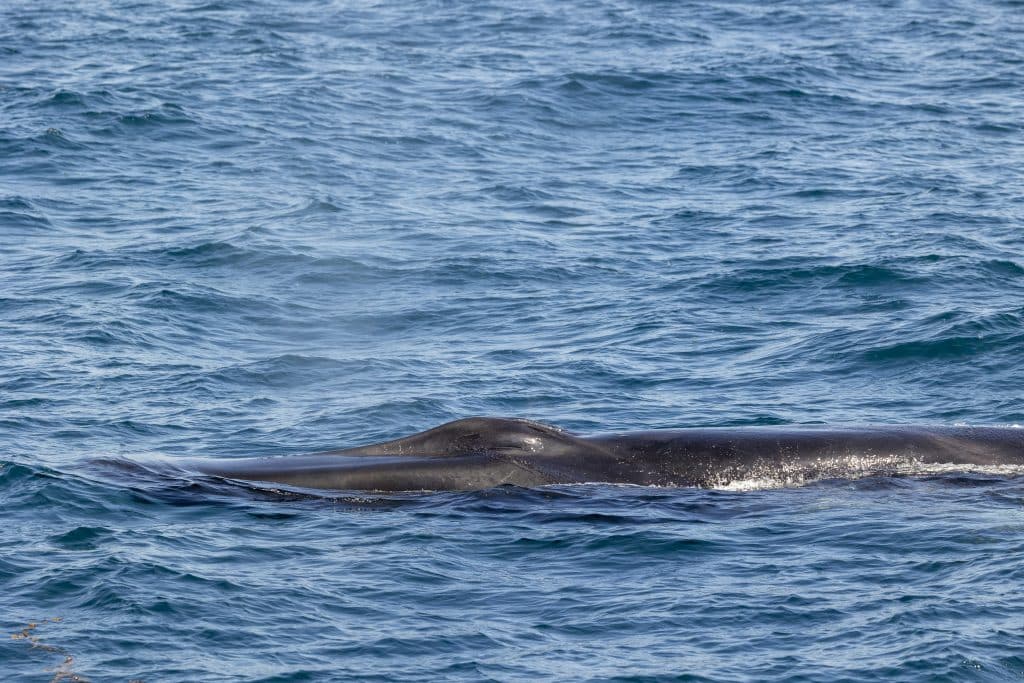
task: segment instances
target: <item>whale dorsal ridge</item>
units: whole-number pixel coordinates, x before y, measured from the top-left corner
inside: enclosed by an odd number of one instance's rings
[[[569,445],[579,444],[577,437],[560,429],[534,421],[514,418],[471,417],[461,419],[400,439],[333,452],[340,455],[393,455],[448,456],[492,453],[499,454],[532,453],[541,454],[560,451]]]

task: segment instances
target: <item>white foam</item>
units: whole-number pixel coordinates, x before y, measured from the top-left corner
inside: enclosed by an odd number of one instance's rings
[[[957,463],[927,463],[895,457],[846,458],[841,461],[817,463],[815,467],[790,468],[783,466],[770,473],[751,473],[751,476],[712,484],[709,488],[728,491],[749,491],[796,487],[827,479],[843,479],[852,480],[873,476],[928,476],[948,474],[979,474],[1002,477],[1013,477],[1024,476],[1024,464],[1003,464],[981,465]]]

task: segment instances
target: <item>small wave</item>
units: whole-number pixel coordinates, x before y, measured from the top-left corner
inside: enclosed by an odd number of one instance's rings
[[[740,268],[703,281],[698,288],[719,292],[763,292],[767,290],[789,290],[816,287],[839,289],[851,287],[868,288],[895,288],[906,287],[923,281],[918,275],[898,264],[869,263],[857,264],[804,264],[805,259],[797,259],[792,262],[786,261],[749,268]]]
[[[87,99],[85,95],[76,91],[60,89],[44,98],[37,103],[41,106],[63,108],[80,108],[86,106]]]
[[[20,228],[28,230],[47,230],[53,227],[49,219],[26,198],[18,196],[10,196],[0,200],[0,227],[6,235],[12,230]]]
[[[980,313],[968,312],[961,309],[954,309],[918,322],[915,327],[921,328],[916,339],[900,339],[877,344],[863,351],[862,356],[865,360],[876,362],[905,362],[916,359],[923,360],[969,358],[990,353],[997,353],[1020,348],[1024,341],[1024,336],[1021,332],[1024,316],[1021,309]]]
[[[142,127],[176,125],[189,125],[197,123],[194,119],[188,115],[182,107],[172,104],[163,104],[157,108],[134,113],[123,114],[118,117],[118,122],[127,127]]]

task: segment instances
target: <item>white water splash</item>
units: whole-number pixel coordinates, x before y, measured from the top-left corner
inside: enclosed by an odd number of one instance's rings
[[[748,491],[797,487],[828,479],[846,479],[853,480],[873,476],[930,476],[948,474],[979,474],[1002,477],[1024,476],[1024,464],[998,464],[986,465],[955,463],[928,463],[896,456],[876,457],[878,456],[848,458],[820,461],[809,467],[805,465],[797,466],[775,465],[756,468],[747,476],[711,484],[710,489],[732,491]]]

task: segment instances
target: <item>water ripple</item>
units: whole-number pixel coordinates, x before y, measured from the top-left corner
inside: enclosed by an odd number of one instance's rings
[[[291,454],[388,439],[468,414],[519,415],[586,432],[708,425],[1022,422],[1024,156],[1020,3],[970,0],[962,4],[625,2],[362,6],[331,2],[118,0],[104,5],[7,3],[0,7],[0,485],[0,568],[8,639],[0,639],[0,661],[9,680],[75,675],[94,680],[772,680],[1008,680],[1024,672],[1019,623],[1024,492],[1011,471],[811,481],[792,488],[700,491],[594,485],[384,497],[245,486],[183,472],[174,458]]]

